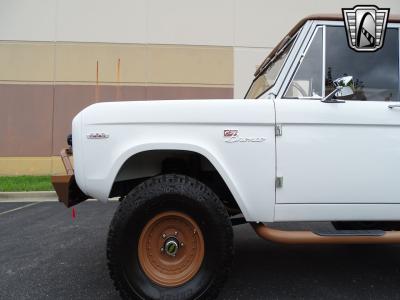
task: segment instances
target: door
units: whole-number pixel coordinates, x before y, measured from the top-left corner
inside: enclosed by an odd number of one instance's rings
[[[282,204],[387,204],[400,203],[400,107],[390,105],[399,105],[399,34],[397,28],[388,28],[383,48],[374,53],[360,53],[350,49],[347,44],[345,29],[340,26],[323,26],[316,29],[314,36],[282,99],[276,99],[276,122],[282,125],[282,135],[276,138],[277,156],[277,176],[282,178],[282,186],[276,189],[276,204]],[[320,101],[323,96],[328,94],[334,89],[332,81],[343,76],[353,76],[355,92],[341,103],[325,103]]]

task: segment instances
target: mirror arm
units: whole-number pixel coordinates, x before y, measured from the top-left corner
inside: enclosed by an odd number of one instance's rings
[[[339,87],[336,87],[334,91],[333,91],[321,100],[321,102],[328,103],[345,103],[345,101],[343,100],[333,99],[334,95],[343,88],[341,86],[337,86]]]

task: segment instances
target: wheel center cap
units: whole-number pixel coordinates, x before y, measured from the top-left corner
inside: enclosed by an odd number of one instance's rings
[[[177,253],[179,249],[179,243],[177,239],[172,237],[165,241],[164,247],[166,254],[170,255],[171,256],[176,256]]]

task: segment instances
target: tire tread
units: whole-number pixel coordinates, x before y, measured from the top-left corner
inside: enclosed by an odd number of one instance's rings
[[[142,299],[138,296],[133,298],[125,281],[119,269],[119,264],[116,253],[121,246],[118,242],[123,226],[131,216],[131,213],[147,206],[147,200],[161,194],[172,190],[178,191],[204,203],[208,210],[214,211],[218,225],[224,233],[222,244],[227,245],[224,249],[220,258],[222,262],[222,266],[215,277],[216,278],[208,289],[201,295],[199,299],[215,299],[218,295],[229,274],[234,251],[233,242],[233,234],[232,225],[228,214],[223,204],[214,192],[204,184],[197,180],[186,175],[172,174],[165,174],[148,179],[136,187],[126,196],[117,209],[110,225],[107,241],[107,257],[109,272],[115,287],[123,299]]]

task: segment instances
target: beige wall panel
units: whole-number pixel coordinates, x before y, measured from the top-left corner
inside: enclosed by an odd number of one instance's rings
[[[55,156],[51,157],[0,157],[0,176],[28,175],[45,175],[56,174],[60,175],[66,173],[62,162],[60,156]]]
[[[53,128],[53,134],[52,155],[58,155],[62,149],[67,147],[66,136],[71,133],[72,120],[77,113],[86,107],[96,102],[96,85],[89,86],[85,85],[55,85],[54,107]]]
[[[42,0],[38,1],[26,0],[0,0],[0,40],[14,40],[37,41],[55,41],[55,17],[57,0]]]
[[[73,44],[69,44],[57,43],[56,54],[56,81],[67,82],[96,82],[97,60],[99,63],[99,82],[117,82],[117,69],[118,59],[120,59],[120,82],[142,83],[147,82],[147,68],[146,64],[147,58],[146,51],[146,47],[142,45],[103,44],[83,44],[79,43]]]
[[[66,174],[65,168],[63,164],[60,156],[55,156],[51,157],[51,169],[49,174],[58,175],[62,175]],[[71,161],[73,165],[73,157],[71,157]]]
[[[233,84],[233,49],[230,47],[218,47],[162,46],[151,46],[149,49],[149,81],[152,83],[174,83],[197,84],[210,84],[229,85]]]
[[[0,80],[5,81],[45,81],[49,82],[53,81],[54,61],[54,44],[50,43],[33,43],[11,42],[0,42]]]
[[[207,87],[191,87],[157,86],[118,86],[108,85],[96,87],[95,85],[56,85],[55,90],[54,113],[53,142],[52,155],[58,155],[61,149],[66,147],[66,137],[71,131],[71,123],[74,116],[85,107],[93,103],[102,101],[119,100],[124,101],[153,99],[157,100],[162,99],[221,98],[233,98],[233,88]]]
[[[171,0],[167,1],[161,0],[148,0],[148,27],[149,43],[164,44],[183,44],[206,45],[222,45],[231,46],[234,38],[234,0],[204,0],[200,1],[186,0]]]
[[[49,85],[0,84],[0,91],[0,156],[50,156],[51,152],[52,138],[53,98],[53,87]]]
[[[184,99],[231,99],[233,96],[233,88],[209,87],[182,87],[160,86],[148,86],[147,89],[147,99]]]
[[[103,42],[124,43],[143,43],[147,42],[146,29],[147,7],[147,0],[115,0],[111,1],[105,0],[58,0],[57,21],[57,41]]]
[[[52,162],[51,157],[0,157],[0,176],[23,175],[47,175],[51,174],[52,170]]]
[[[57,44],[56,57],[56,81],[63,82],[96,82],[97,60],[99,64],[99,82],[117,82],[117,63],[120,58],[120,82],[133,83],[167,83],[200,84],[233,84],[233,49],[228,47],[205,47],[201,46],[135,45],[107,44]]]
[[[271,50],[272,49],[266,48],[241,48],[235,48],[234,53],[234,97],[239,99],[244,97],[254,77],[253,75],[255,71]]]
[[[115,86],[101,86],[97,87],[94,85],[56,85],[55,90],[54,113],[53,146],[53,154],[58,155],[61,149],[67,147],[66,138],[69,133],[71,133],[71,125],[73,117],[84,108],[96,102],[115,100],[131,100],[146,99],[146,88],[143,86],[123,86],[119,87]]]
[[[341,14],[341,8],[350,7],[359,4],[369,4],[354,0],[323,1],[319,0],[277,1],[254,0],[250,1],[242,0],[236,0],[235,19],[235,46],[264,47],[274,47],[294,25],[301,19],[309,14],[322,13],[337,13]],[[400,14],[400,0],[382,0],[380,1],[374,1],[379,7],[389,7],[391,10],[391,14]]]

